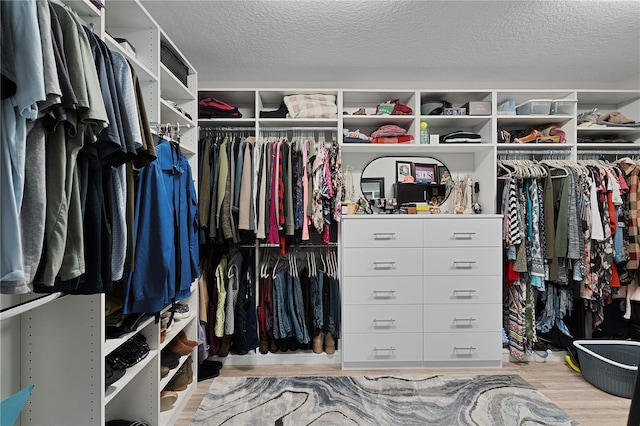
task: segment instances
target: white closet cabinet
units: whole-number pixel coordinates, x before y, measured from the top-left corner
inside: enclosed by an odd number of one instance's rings
[[[136,331],[115,339],[106,339],[105,296],[100,294],[85,296],[47,296],[40,302],[31,302],[23,307],[18,305],[41,296],[36,294],[21,296],[1,295],[0,300],[3,311],[0,317],[2,343],[0,347],[2,363],[1,400],[32,384],[36,385],[17,424],[22,426],[31,425],[100,426],[111,420],[122,419],[147,422],[152,425],[173,425],[197,386],[197,350],[192,353],[194,378],[187,390],[178,392],[179,398],[170,410],[160,413],[160,393],[179,368],[173,368],[165,378],[160,378],[160,351],[183,329],[191,340],[197,340],[198,285],[192,283],[192,297],[180,302],[188,304],[191,314],[189,318],[174,322],[163,343],[160,342],[160,324],[150,318],[139,325]],[[185,57],[181,58],[189,68],[188,85],[184,85],[160,61],[160,40],[171,45],[179,55],[179,51],[138,0],[107,1],[105,9],[99,10],[88,0],[69,0],[64,3],[80,17],[112,49],[120,51],[134,67],[141,83],[147,113],[153,132],[157,133],[158,123],[170,123],[176,127],[180,125],[180,144],[193,169],[197,171],[197,73]],[[105,390],[105,358],[137,333],[143,334],[151,350],[143,360],[128,369],[123,377]],[[135,48],[135,55],[121,47],[114,38],[126,38]],[[180,366],[184,364],[188,356],[180,358]],[[188,119],[183,112],[190,114],[194,118]]]
[[[342,368],[453,367],[500,367],[502,360],[501,340],[502,302],[500,215],[461,215],[440,217],[428,215],[371,215],[367,216],[345,216],[342,222],[341,239],[343,341]]]

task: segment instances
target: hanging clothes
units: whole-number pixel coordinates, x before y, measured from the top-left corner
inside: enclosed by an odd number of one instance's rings
[[[158,312],[169,303],[187,298],[191,295],[190,285],[199,275],[199,248],[197,236],[199,227],[196,194],[189,163],[180,150],[179,146],[163,140],[156,148],[158,160],[141,169],[137,189],[135,229],[136,265],[125,286],[125,313],[138,312]],[[160,228],[164,232],[155,232]]]

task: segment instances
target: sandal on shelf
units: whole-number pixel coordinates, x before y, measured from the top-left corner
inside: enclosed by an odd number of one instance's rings
[[[561,143],[566,143],[566,136],[564,131],[559,126],[555,125],[551,125],[539,131],[543,142]]]
[[[353,113],[353,115],[367,115],[366,112],[365,108],[359,108],[358,110]]]
[[[522,131],[515,131],[511,133],[514,143],[522,143],[537,142],[540,132],[534,129],[527,129],[526,132]]]

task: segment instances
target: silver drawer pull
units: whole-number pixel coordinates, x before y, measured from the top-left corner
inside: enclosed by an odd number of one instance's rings
[[[388,262],[373,262],[374,268],[375,269],[390,269],[394,268],[396,262],[390,261],[386,261]]]
[[[373,290],[373,294],[375,298],[389,298],[394,296],[395,294],[395,290]]]
[[[476,262],[477,261],[453,261],[453,267],[459,269],[471,269]]]
[[[391,318],[392,319],[373,319],[373,322],[376,323],[380,322],[387,323],[394,323],[395,321],[395,320]]]
[[[373,350],[375,352],[385,351],[386,352],[391,352],[395,351],[395,349],[394,347],[382,348],[374,347]]]
[[[476,236],[476,233],[474,232],[454,232],[453,235],[453,239],[462,240],[468,240],[472,239],[475,234]]]
[[[472,352],[470,351],[474,351],[478,348],[472,346],[464,347],[460,347],[454,346],[453,350],[456,351],[467,351]]]
[[[467,298],[472,296],[472,294],[477,292],[477,290],[471,289],[465,289],[461,290],[455,289],[453,291],[453,296],[461,298],[465,297]]]
[[[464,322],[469,324],[469,325],[473,322],[478,320],[474,318],[455,318],[454,316],[453,322],[455,323],[460,322]]]
[[[395,233],[391,232],[387,232],[383,233],[373,233],[374,240],[387,240],[394,239],[395,237]]]

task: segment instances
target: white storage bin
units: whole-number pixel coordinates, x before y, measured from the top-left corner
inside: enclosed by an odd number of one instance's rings
[[[574,106],[577,102],[577,100],[563,99],[556,99],[551,102],[550,114],[555,115],[574,115]]]
[[[517,115],[549,115],[551,106],[552,100],[548,99],[532,99],[516,106]]]

